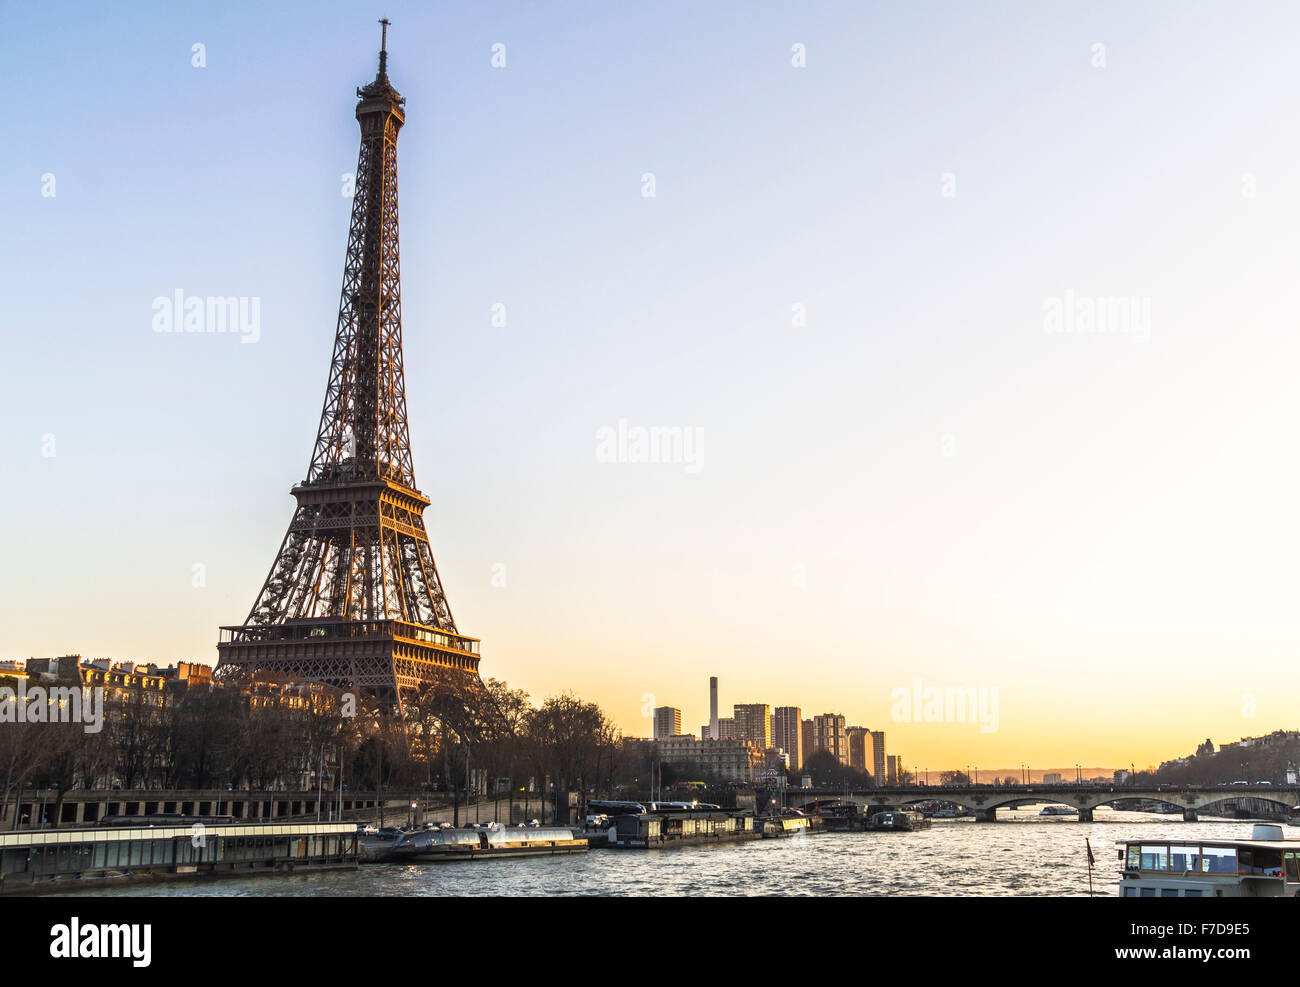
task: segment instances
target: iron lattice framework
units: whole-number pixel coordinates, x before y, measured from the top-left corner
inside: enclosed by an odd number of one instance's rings
[[[273,565],[244,625],[221,628],[218,667],[277,671],[301,679],[372,692],[383,703],[400,708],[405,695],[448,667],[478,672],[478,641],[458,633],[437,571],[422,515],[430,501],[416,488],[409,441],[402,356],[396,143],[404,118],[404,101],[386,77],[386,21],[383,36],[376,80],[357,90],[361,138],[338,321],[324,405],[307,479],[292,489],[298,507]]]

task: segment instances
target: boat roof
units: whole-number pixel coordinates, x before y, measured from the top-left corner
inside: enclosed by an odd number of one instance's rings
[[[1280,840],[1232,839],[1206,839],[1193,837],[1184,839],[1171,838],[1131,839],[1116,841],[1116,846],[1149,845],[1163,844],[1168,845],[1191,845],[1256,848],[1265,849],[1300,849],[1300,838],[1291,837]]]

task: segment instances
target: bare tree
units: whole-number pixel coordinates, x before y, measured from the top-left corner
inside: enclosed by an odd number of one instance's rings
[[[48,751],[47,745],[42,742],[39,732],[44,723],[14,722],[0,722],[0,769],[3,773],[4,786],[0,793],[0,820],[6,815],[10,791],[15,789],[14,829],[18,826],[22,792],[29,780],[43,768]]]
[[[550,775],[557,794],[576,785],[585,795],[586,779],[598,777],[598,759],[614,745],[616,737],[614,727],[597,704],[583,701],[569,692],[549,698],[528,719],[528,734],[531,757],[543,776]]]

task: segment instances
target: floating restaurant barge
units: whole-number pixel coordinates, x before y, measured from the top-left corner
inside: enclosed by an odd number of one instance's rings
[[[400,835],[384,859],[391,862],[450,862],[526,856],[546,856],[585,853],[588,849],[588,840],[563,827],[510,827],[495,826],[483,828],[441,829]]]
[[[354,869],[358,866],[358,843],[355,823],[314,823],[263,825],[181,825],[126,829],[114,828],[0,833],[0,893],[27,894],[78,890],[140,882],[200,877],[237,876],[305,870]]]
[[[753,815],[722,810],[629,813],[616,816],[610,820],[606,845],[611,848],[633,849],[664,848],[689,845],[734,842],[760,838],[762,833]]]

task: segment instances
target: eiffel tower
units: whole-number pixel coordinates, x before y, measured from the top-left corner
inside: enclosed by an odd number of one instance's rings
[[[449,668],[477,675],[479,640],[458,633],[436,567],[422,516],[430,501],[416,488],[409,442],[402,359],[396,146],[406,102],[387,80],[387,19],[383,22],[377,77],[356,92],[361,139],[337,327],[323,410],[307,478],[291,489],[298,506],[271,570],[244,624],[221,627],[218,669],[266,670],[374,695],[383,707],[399,711],[414,690]]]

